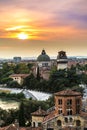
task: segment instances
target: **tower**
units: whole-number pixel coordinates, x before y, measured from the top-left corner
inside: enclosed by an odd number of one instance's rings
[[[60,51],[59,53],[58,51],[57,62],[57,70],[62,69],[66,69],[67,67],[68,60],[66,54],[66,52],[64,51]]]
[[[55,112],[56,116],[58,114],[64,114],[62,115],[67,117],[70,116],[79,115],[81,111],[82,101],[82,96],[80,92],[76,92],[71,90],[65,90],[55,93],[55,109],[56,107]]]

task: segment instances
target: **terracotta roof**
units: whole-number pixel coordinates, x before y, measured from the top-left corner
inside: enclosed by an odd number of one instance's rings
[[[29,76],[29,74],[13,74],[9,76],[12,77],[22,77],[23,78]]]
[[[87,119],[87,112],[82,112],[82,110],[80,116],[86,119]]]
[[[48,113],[40,108],[38,110],[32,113],[31,114],[31,115],[36,116],[46,116],[47,114]]]
[[[29,127],[27,128],[25,129],[27,130],[42,130],[42,127]],[[21,128],[21,130],[22,130],[22,129]]]
[[[5,127],[0,128],[0,130],[17,130],[17,127],[13,124],[10,125]]]
[[[42,130],[42,128],[40,127],[34,127],[36,128],[32,127],[21,127],[17,128],[15,125],[11,124],[11,125],[4,127],[0,128],[0,130],[32,130],[30,129],[35,130]]]
[[[48,116],[45,117],[43,121],[43,123],[46,121],[53,119],[55,116],[55,111],[51,111]]]
[[[56,93],[53,95],[64,96],[78,96],[82,94],[79,92],[73,91],[69,89],[68,90],[64,90]]]
[[[63,128],[63,130],[76,130],[76,128],[70,127],[67,127]]]

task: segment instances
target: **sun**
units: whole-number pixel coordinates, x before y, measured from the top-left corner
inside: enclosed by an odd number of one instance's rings
[[[17,38],[18,36],[18,38],[23,40],[28,39],[28,34],[21,32],[23,33],[18,34]]]

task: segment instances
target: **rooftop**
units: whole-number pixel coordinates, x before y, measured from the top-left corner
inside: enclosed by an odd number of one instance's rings
[[[82,93],[78,92],[68,89],[69,90],[64,90],[56,93],[53,95],[62,96],[81,96],[81,94]]]
[[[30,113],[34,116],[46,116],[47,114],[48,113],[40,108],[38,110],[32,113]]]
[[[30,75],[28,74],[13,74],[9,76],[12,77],[20,77],[24,78]]]
[[[41,54],[37,57],[37,61],[40,61],[38,62],[43,61],[50,61],[50,57],[46,54],[45,50],[43,49]]]

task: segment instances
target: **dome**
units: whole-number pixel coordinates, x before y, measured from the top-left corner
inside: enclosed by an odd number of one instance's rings
[[[37,58],[37,61],[50,61],[50,57],[46,54],[45,50],[42,50],[41,56],[40,54]]]

